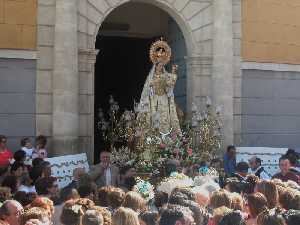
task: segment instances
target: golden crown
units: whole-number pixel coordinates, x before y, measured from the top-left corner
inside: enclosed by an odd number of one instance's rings
[[[161,39],[155,42],[151,45],[150,52],[150,60],[151,60],[153,64],[162,63],[165,65],[168,64],[171,58],[172,52],[171,54],[171,49],[167,42],[163,41],[163,38],[161,38]]]

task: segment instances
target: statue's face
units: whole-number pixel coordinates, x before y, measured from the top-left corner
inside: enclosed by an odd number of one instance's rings
[[[163,68],[163,64],[162,63],[158,63],[156,67],[156,72],[162,72]]]

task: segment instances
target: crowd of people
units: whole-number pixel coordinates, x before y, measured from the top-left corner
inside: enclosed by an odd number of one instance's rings
[[[291,149],[281,157],[279,162],[280,172],[272,176],[263,168],[261,159],[254,157],[247,162],[236,163],[234,146],[229,146],[224,156],[223,164],[226,177],[211,177],[202,173],[204,171],[203,167],[210,169],[211,164],[192,165],[193,168],[185,168],[175,159],[169,161],[165,169],[168,176],[174,172],[185,174],[192,178],[197,177],[199,188],[193,191],[191,187],[174,187],[171,192],[167,193],[154,189],[154,198],[148,199],[135,189],[137,173],[133,165],[125,165],[119,168],[111,163],[111,155],[109,151],[102,151],[100,155],[100,163],[91,167],[89,172],[81,168],[74,169],[72,182],[65,187],[60,189],[58,179],[51,174],[51,164],[45,160],[47,153],[45,148],[47,141],[43,136],[37,138],[37,147],[33,148],[28,138],[21,141],[21,149],[13,153],[6,147],[7,138],[0,135],[0,203],[0,225],[145,225],[300,225],[299,155]],[[29,164],[25,162],[28,157],[33,161]]]

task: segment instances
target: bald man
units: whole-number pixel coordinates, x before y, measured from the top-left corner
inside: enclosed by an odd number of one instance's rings
[[[14,200],[6,200],[0,208],[0,219],[6,222],[10,225],[20,225],[21,221],[21,217],[24,211],[24,210],[21,204],[18,202]]]

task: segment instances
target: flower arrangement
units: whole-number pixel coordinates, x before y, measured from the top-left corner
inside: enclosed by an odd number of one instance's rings
[[[181,161],[183,165],[189,167],[194,163],[198,163],[202,161],[208,162],[216,156],[220,149],[222,140],[220,116],[220,110],[218,109],[212,113],[211,102],[207,99],[206,110],[200,112],[195,104],[192,108],[192,120],[186,122],[180,131],[171,129],[168,133],[160,133],[157,128],[145,125],[142,110],[135,107],[135,111],[126,111],[121,114],[119,105],[111,96],[109,101],[110,105],[108,112],[108,118],[100,109],[98,128],[102,134],[103,140],[111,146],[112,154],[112,162],[119,166],[123,166],[129,164],[135,165],[138,173],[150,173],[158,174],[164,166],[166,159],[175,159]],[[116,143],[122,143],[123,147],[117,147]],[[201,173],[207,173],[204,171],[198,171]]]
[[[170,177],[169,177],[165,179],[157,186],[157,190],[160,191],[167,193],[169,195],[171,194],[174,189],[178,187],[181,188],[185,188],[192,187],[194,184],[194,180],[189,177],[181,173],[176,172],[172,172],[174,173],[171,173]]]
[[[142,178],[137,177],[136,180],[137,183],[136,184],[134,187],[134,191],[135,191],[141,194],[142,197],[147,201],[149,201],[154,198],[154,188],[151,184],[150,182],[140,179]]]

